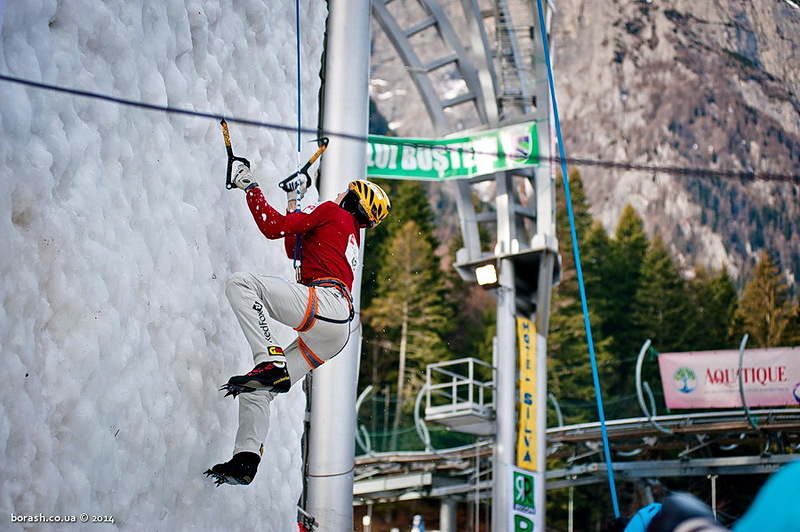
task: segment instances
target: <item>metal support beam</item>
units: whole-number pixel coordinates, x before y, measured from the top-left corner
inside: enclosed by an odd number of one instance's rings
[[[494,452],[492,522],[493,532],[505,532],[510,530],[509,510],[512,505],[512,469],[516,461],[516,411],[517,375],[516,316],[514,263],[509,259],[501,259],[499,265],[500,287],[496,290],[497,304],[497,328],[496,385],[495,393],[497,433]]]
[[[753,456],[707,458],[688,460],[672,460],[629,462],[614,462],[613,467],[620,479],[630,481],[649,478],[661,478],[718,475],[743,475],[747,474],[766,475],[774,473],[782,465],[796,460],[795,455],[774,455],[769,457]],[[606,463],[593,463],[587,465],[558,470],[552,470],[547,473],[547,490],[569,487],[602,483],[606,482]]]
[[[457,201],[464,246],[456,255],[457,270],[463,279],[478,281],[474,271],[479,267],[496,266],[499,283],[481,282],[485,288],[494,290],[497,298],[497,328],[495,388],[496,435],[493,478],[492,531],[501,532],[513,529],[515,502],[512,484],[515,478],[535,479],[534,528],[544,530],[544,486],[546,427],[546,356],[550,293],[560,274],[555,227],[554,177],[550,165],[542,164],[538,168],[495,174],[496,196],[492,211],[476,212],[472,186],[493,177],[457,181]],[[547,89],[540,81],[547,78],[541,63],[541,41],[530,3],[523,0],[497,0],[489,10],[485,1],[461,0],[467,31],[455,32],[448,16],[436,0],[415,0],[422,18],[409,26],[388,7],[388,0],[376,0],[373,7],[375,19],[401,58],[429,114],[435,135],[445,136],[477,118],[482,129],[508,123],[536,120],[541,160],[548,161],[551,150]],[[536,319],[536,387],[535,412],[538,422],[536,429],[537,463],[525,465],[533,475],[522,475],[516,469],[518,377],[517,316]],[[450,81],[460,77],[466,89],[453,98],[445,98],[436,91],[441,71],[447,71]],[[496,231],[495,249],[483,249],[480,230],[486,226]],[[474,100],[476,114],[452,113],[451,106]],[[439,39],[411,39],[424,31],[433,36],[432,27]],[[432,40],[443,49],[431,57],[427,56]]]
[[[361,339],[360,328],[352,323],[349,343],[338,356],[313,372],[311,391],[310,425],[308,439],[308,456],[307,509],[319,523],[318,532],[351,530],[353,526],[352,500],[356,421],[355,409]],[[329,6],[322,125],[325,131],[365,137],[368,129],[368,88],[371,21],[370,14],[370,0],[331,0]],[[353,179],[365,177],[366,155],[362,142],[336,137],[321,163],[320,197],[330,200]],[[357,317],[360,293],[361,271],[359,267],[354,282],[353,292]]]
[[[441,499],[440,512],[440,517],[439,528],[440,532],[456,532],[456,501],[450,497]]]

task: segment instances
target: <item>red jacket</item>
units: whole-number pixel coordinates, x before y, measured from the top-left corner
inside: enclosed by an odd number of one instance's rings
[[[343,209],[336,203],[329,201],[307,207],[301,212],[281,214],[267,202],[260,188],[254,187],[247,194],[247,202],[256,223],[262,234],[269,239],[284,238],[287,257],[294,258],[296,235],[301,235],[301,283],[307,284],[316,279],[325,278],[335,278],[344,282],[350,291],[359,258],[360,230],[354,216]]]

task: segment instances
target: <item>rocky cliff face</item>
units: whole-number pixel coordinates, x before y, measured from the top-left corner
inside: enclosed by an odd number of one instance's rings
[[[729,269],[743,284],[763,248],[772,251],[792,284],[800,282],[800,8],[795,0],[603,0],[556,0],[550,40],[566,157],[604,163],[579,166],[594,214],[612,232],[626,203],[633,204],[651,235],[659,231],[686,273],[696,266]],[[378,107],[398,136],[431,136],[421,101],[379,28],[375,27],[373,62],[374,97]],[[456,0],[440,0],[447,10],[458,6]],[[647,166],[648,170],[626,170],[622,165]],[[732,172],[746,177],[729,177]]]
[[[648,232],[660,231],[683,266],[727,267],[741,279],[747,276],[762,248],[775,253],[792,284],[800,274],[800,17],[800,9],[787,0],[713,1],[559,0],[551,36],[557,92],[567,156],[637,165],[691,169],[690,175],[679,171],[637,171],[591,167],[580,168],[595,215],[612,231],[625,204],[630,202],[644,219]],[[730,171],[757,176],[743,179],[723,176]],[[778,180],[759,179],[769,173]]]

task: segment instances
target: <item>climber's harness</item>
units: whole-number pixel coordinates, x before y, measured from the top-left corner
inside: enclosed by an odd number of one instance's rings
[[[345,283],[338,279],[334,278],[319,278],[305,285],[309,288],[309,297],[304,322],[294,329],[299,332],[304,332],[310,329],[316,320],[337,324],[345,324],[351,322],[354,318],[355,314],[353,300],[352,296]],[[317,314],[318,304],[318,298],[316,291],[316,287],[332,287],[337,289],[345,298],[348,303],[349,309],[349,316],[345,319],[334,319]]]

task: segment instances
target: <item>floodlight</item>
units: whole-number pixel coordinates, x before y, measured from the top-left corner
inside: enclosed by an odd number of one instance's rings
[[[497,270],[495,265],[490,263],[475,268],[475,277],[478,285],[485,288],[489,288],[498,284]]]

